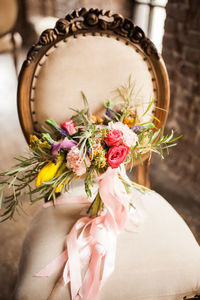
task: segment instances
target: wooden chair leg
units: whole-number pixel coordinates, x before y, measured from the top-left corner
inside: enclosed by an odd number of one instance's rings
[[[150,164],[150,160],[148,159],[142,163],[144,164],[142,165],[140,165],[134,168],[134,181],[139,184],[146,186],[148,188],[150,188],[149,172]]]
[[[17,48],[15,39],[14,35],[14,31],[13,33],[12,31],[11,36],[12,47],[13,45],[12,50],[12,51],[14,63],[15,68],[16,72],[17,76],[18,75],[17,66]]]

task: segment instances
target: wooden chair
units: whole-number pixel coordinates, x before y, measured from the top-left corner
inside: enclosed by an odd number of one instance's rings
[[[116,94],[110,93],[127,81],[130,75],[135,83],[135,97],[140,113],[144,112],[153,98],[155,102],[150,113],[147,117],[148,121],[154,115],[154,121],[157,128],[163,127],[166,121],[169,104],[169,84],[167,72],[162,58],[150,40],[146,38],[142,30],[127,19],[118,14],[96,9],[80,9],[57,21],[55,28],[44,31],[40,37],[39,42],[31,48],[24,63],[19,77],[18,98],[18,111],[23,132],[28,142],[29,135],[35,131],[39,131],[47,118],[53,118],[59,123],[68,119],[71,114],[70,107],[76,108],[82,106],[81,89],[85,93],[93,112],[101,112],[102,101]],[[181,218],[161,196],[155,193],[150,193],[142,199],[138,206],[142,205],[146,212],[146,216],[143,228],[140,233],[132,233],[124,232],[119,235],[116,262],[116,270],[102,290],[101,299],[107,300],[129,299],[164,300],[183,299],[184,296],[191,296],[200,290],[200,250],[190,230]],[[58,273],[50,278],[35,278],[31,277],[63,250],[64,236],[79,217],[83,205],[78,204],[55,208],[41,209],[36,216],[33,221],[24,243],[18,281],[15,293],[15,299],[69,299],[68,287],[63,287],[59,295],[50,295],[52,288],[58,277]],[[145,155],[142,159],[143,167],[137,162],[135,168],[135,179],[141,184],[149,186],[148,172],[149,166],[149,157]],[[73,189],[70,193],[83,193],[82,187]]]
[[[17,44],[21,43],[21,39],[20,35],[16,32],[16,24],[18,19],[19,9],[19,1],[17,0],[0,0],[0,52],[11,50],[13,55],[14,62],[16,70],[17,70]]]
[[[28,141],[30,133],[40,130],[46,119],[50,116],[60,122],[70,115],[70,107],[80,107],[82,103],[80,90],[84,91],[94,112],[101,110],[102,102],[111,95],[116,88],[128,81],[129,74],[135,82],[135,93],[137,103],[143,103],[143,107],[139,107],[143,112],[152,99],[156,99],[155,104],[152,108],[152,114],[162,122],[158,123],[154,118],[155,126],[160,128],[165,125],[169,104],[169,83],[166,68],[162,58],[150,40],[145,37],[143,31],[129,20],[117,14],[113,15],[109,12],[82,9],[74,12],[57,22],[55,29],[48,29],[43,32],[38,43],[31,48],[23,65],[19,80],[18,99],[19,116],[23,131]],[[140,166],[137,161],[136,180],[142,184],[149,186],[148,171],[148,156],[143,156],[144,165]],[[152,118],[151,113],[148,118]]]

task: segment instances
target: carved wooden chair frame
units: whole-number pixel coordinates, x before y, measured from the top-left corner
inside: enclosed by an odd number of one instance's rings
[[[29,140],[29,135],[37,130],[37,121],[35,120],[34,113],[31,108],[31,102],[35,100],[31,96],[31,92],[35,87],[33,82],[36,77],[35,72],[36,68],[40,63],[40,59],[44,56],[48,56],[47,51],[52,47],[57,47],[57,43],[62,40],[64,41],[71,36],[75,38],[79,35],[85,35],[87,34],[113,37],[117,40],[123,40],[127,45],[131,44],[135,46],[135,51],[142,54],[143,60],[147,62],[156,95],[156,105],[153,113],[160,123],[155,119],[154,122],[158,129],[164,126],[167,118],[170,94],[168,77],[165,65],[161,56],[157,51],[154,45],[145,35],[141,28],[133,24],[131,20],[125,18],[119,14],[112,14],[111,12],[97,9],[83,9],[73,11],[64,18],[58,20],[54,29],[48,29],[43,32],[40,37],[38,43],[32,46],[22,67],[19,78],[18,93],[18,112],[22,129],[27,141]],[[148,155],[143,155],[143,166],[136,162],[135,175],[135,179],[138,183],[149,186],[149,176],[148,172],[150,163]]]

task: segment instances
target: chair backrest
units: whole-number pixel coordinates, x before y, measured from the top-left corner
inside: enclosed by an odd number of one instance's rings
[[[17,20],[19,7],[18,0],[0,0],[0,37],[6,35],[4,34],[10,33],[13,29],[15,25]]]
[[[130,74],[135,85],[134,90],[134,100],[141,115],[145,111],[152,99],[156,99],[150,113],[145,118],[152,118],[152,114],[159,119],[160,123],[153,119],[157,127],[161,127],[165,124],[169,103],[169,83],[166,69],[162,58],[151,41],[145,37],[143,31],[130,20],[125,18],[118,14],[113,14],[109,11],[105,11],[97,9],[81,9],[68,15],[63,19],[58,20],[54,29],[47,29],[41,35],[38,43],[31,48],[21,70],[18,89],[18,109],[21,125],[27,141],[31,132],[40,131],[46,119],[53,118],[59,123],[68,119],[72,113],[70,108],[82,108],[81,90],[85,93],[93,112],[99,112],[102,107],[102,102],[115,96],[114,91],[122,84],[127,83]]]

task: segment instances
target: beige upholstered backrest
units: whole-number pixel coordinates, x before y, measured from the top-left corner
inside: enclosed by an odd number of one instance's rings
[[[12,30],[16,22],[18,14],[18,1],[16,0],[0,0],[0,36],[4,35]]]
[[[38,128],[47,118],[52,117],[59,123],[69,119],[72,112],[69,108],[81,108],[83,104],[81,93],[83,90],[87,97],[92,110],[94,112],[100,111],[102,107],[102,102],[108,99],[115,98],[117,95],[116,89],[121,85],[128,82],[129,75],[135,83],[133,101],[138,103],[138,110],[141,115],[146,109],[152,98],[157,98],[156,87],[156,83],[152,81],[153,74],[147,69],[151,66],[144,60],[145,56],[141,53],[136,52],[137,48],[133,45],[127,46],[125,40],[117,41],[114,36],[98,35],[94,36],[88,34],[84,36],[79,34],[75,39],[73,36],[58,42],[56,46],[47,51],[47,56],[43,56],[36,68],[35,75],[32,85],[35,89],[31,90],[31,98],[35,100],[31,102],[31,112],[35,111],[34,119],[38,124]],[[146,119],[151,116],[146,115]]]
[[[152,99],[156,100],[150,113],[146,115],[144,120],[152,118],[152,113],[162,121],[156,126],[161,126],[165,123],[169,101],[169,87],[167,73],[162,59],[152,43],[145,36],[142,30],[131,22],[120,15],[114,14],[96,9],[81,9],[59,20],[54,29],[49,29],[43,32],[38,43],[31,48],[25,61],[20,75],[18,93],[18,105],[21,124],[26,138],[34,131],[40,131],[46,119],[53,118],[59,123],[69,119],[72,112],[70,108],[80,108],[84,106],[81,96],[81,90],[85,93],[93,113],[101,112],[102,102],[113,97],[117,101],[116,90],[121,85],[127,83],[130,75],[135,85],[133,101],[136,105],[141,116]]]

